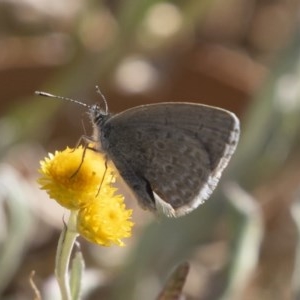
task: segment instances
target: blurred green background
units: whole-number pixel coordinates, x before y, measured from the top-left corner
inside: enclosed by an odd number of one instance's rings
[[[300,71],[299,0],[287,0],[170,1],[132,0],[120,1],[40,0],[1,0],[0,5],[0,244],[0,299],[34,299],[34,294],[29,282],[31,270],[35,270],[34,280],[44,299],[58,299],[53,273],[55,251],[65,212],[43,192],[39,190],[36,181],[39,162],[47,153],[75,145],[85,129],[89,134],[91,127],[83,107],[66,102],[34,96],[35,89],[81,100],[89,104],[102,101],[94,90],[97,84],[108,100],[110,111],[117,112],[136,105],[165,101],[180,101],[197,102],[221,107],[235,112],[241,120],[241,140],[236,153],[211,199],[188,216],[178,219],[158,220],[148,212],[142,211],[131,197],[127,197],[128,206],[134,209],[133,219],[136,224],[132,238],[128,239],[126,248],[105,248],[80,241],[86,264],[83,299],[180,299],[169,296],[158,296],[175,267],[184,261],[189,262],[190,268],[182,293],[186,299],[244,299],[300,299],[299,239],[300,163]]]

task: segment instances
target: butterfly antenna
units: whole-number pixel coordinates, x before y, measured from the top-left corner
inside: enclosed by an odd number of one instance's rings
[[[96,91],[101,97],[105,105],[105,113],[107,116],[108,112],[108,106],[107,101],[105,97],[101,91],[99,87],[100,86],[96,86]]]
[[[85,107],[89,108],[90,106],[87,104],[77,100],[72,99],[67,97],[59,96],[44,92],[40,91],[35,91],[35,94],[41,96],[52,98],[60,99],[69,101],[75,103],[76,103]]]

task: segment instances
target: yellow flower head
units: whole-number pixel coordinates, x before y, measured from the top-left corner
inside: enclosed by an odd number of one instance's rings
[[[80,210],[79,211],[77,222],[77,231],[89,241],[105,246],[110,246],[114,244],[121,246],[125,245],[120,239],[131,236],[131,231],[133,224],[130,220],[132,212],[132,210],[126,210],[123,201],[123,197],[119,195],[114,197],[113,199],[106,197],[102,197],[100,201],[94,202],[90,205]]]
[[[113,171],[109,166],[107,170],[106,169],[104,156],[99,153],[88,149],[83,153],[84,149],[81,147],[74,149],[68,148],[63,151],[58,151],[41,161],[41,167],[39,171],[42,174],[38,181],[42,189],[46,190],[50,197],[54,199],[63,206],[69,209],[78,211],[77,224],[77,231],[88,240],[104,246],[108,246],[114,244],[123,245],[121,239],[130,236],[133,224],[130,220],[132,211],[125,208],[123,196],[115,194],[116,189],[110,184],[116,180],[113,175]]]
[[[63,206],[69,209],[78,209],[86,205],[90,198],[95,198],[98,192],[102,180],[105,173],[105,161],[102,155],[87,148],[83,158],[83,154],[84,149],[81,147],[74,149],[67,148],[63,151],[56,151],[55,154],[49,154],[49,157],[42,161],[40,170],[39,170],[42,176],[37,180],[42,189],[46,190],[50,197],[54,199]],[[110,190],[110,184],[114,179],[112,175],[112,170],[108,169],[101,186],[100,193],[114,193],[114,189]]]

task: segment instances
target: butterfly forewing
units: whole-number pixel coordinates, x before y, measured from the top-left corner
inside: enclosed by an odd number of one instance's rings
[[[110,118],[104,123],[99,134],[103,150],[114,163],[124,180],[135,193],[142,206],[151,210],[157,210],[157,198],[168,204],[174,211],[169,214],[176,216],[186,214],[207,199],[215,187],[223,170],[227,164],[236,147],[239,135],[239,126],[238,119],[231,113],[224,110],[203,105],[187,103],[162,103],[136,107],[125,111]]]

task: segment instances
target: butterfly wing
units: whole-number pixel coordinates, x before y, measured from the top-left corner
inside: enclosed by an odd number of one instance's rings
[[[208,198],[216,186],[223,171],[235,150],[239,137],[239,122],[235,115],[225,110],[204,105],[188,103],[161,103],[136,107],[125,111],[110,118],[103,125],[99,134],[103,150],[113,162],[123,178],[136,195],[141,205],[149,210],[158,210],[169,216],[179,216],[187,213],[194,209]]]

